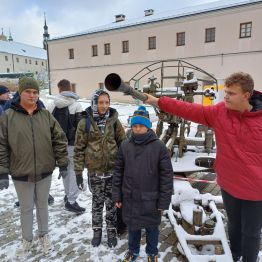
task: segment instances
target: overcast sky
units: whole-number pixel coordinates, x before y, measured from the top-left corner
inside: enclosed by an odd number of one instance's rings
[[[0,0],[0,8],[1,12],[0,21],[0,28],[4,28],[4,34],[8,36],[10,28],[14,41],[42,47],[42,40],[44,17],[44,11],[46,14],[47,23],[49,28],[50,37],[60,36],[80,32],[98,26],[108,24],[114,21],[114,15],[119,14],[125,14],[127,19],[142,17],[145,9],[154,9],[155,13],[184,8],[189,6],[202,4],[210,2],[221,2],[214,0],[91,0],[5,0]],[[245,0],[223,0],[222,2],[240,2]]]

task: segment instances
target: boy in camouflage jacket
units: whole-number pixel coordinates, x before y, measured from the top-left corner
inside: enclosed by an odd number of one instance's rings
[[[106,206],[106,219],[108,243],[109,247],[116,246],[117,242],[116,235],[116,208],[112,200],[112,175],[114,168],[116,154],[121,143],[125,138],[125,132],[118,118],[118,114],[116,110],[109,107],[110,103],[110,97],[108,93],[102,90],[97,90],[92,97],[91,106],[86,109],[87,116],[80,121],[76,133],[74,155],[74,162],[77,184],[80,189],[83,189],[83,179],[82,174],[84,167],[87,167],[89,179],[89,187],[92,193],[92,227],[94,231],[92,242],[92,246],[99,246],[101,242],[103,218],[103,211],[104,203]]]

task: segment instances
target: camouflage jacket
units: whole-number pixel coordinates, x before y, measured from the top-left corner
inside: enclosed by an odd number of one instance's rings
[[[115,160],[116,155],[119,147],[122,141],[126,138],[124,129],[118,118],[118,114],[116,110],[112,108],[109,108],[110,112],[109,117],[107,120],[104,134],[102,134],[92,116],[92,111],[90,106],[86,111],[90,120],[91,124],[89,132],[87,132],[86,127],[86,118],[80,119],[76,133],[75,141],[74,156],[74,168],[76,172],[82,172],[85,166],[87,167],[89,172],[111,172],[114,170]]]
[[[32,182],[36,182],[44,178],[49,175],[51,175],[56,165],[60,167],[64,167],[68,165],[67,150],[67,140],[65,135],[58,123],[48,111],[38,104],[38,106],[31,116],[22,108],[18,102],[13,102],[10,109],[9,109],[2,114],[0,118],[0,174],[9,174],[16,180],[20,180]]]

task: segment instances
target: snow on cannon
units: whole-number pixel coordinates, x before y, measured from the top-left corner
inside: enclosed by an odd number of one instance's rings
[[[182,254],[189,262],[209,262],[213,261],[220,262],[233,262],[232,256],[226,235],[224,223],[223,224],[224,215],[221,213],[223,206],[222,196],[214,196],[209,193],[204,194],[200,194],[198,190],[191,187],[190,182],[185,181],[174,180],[174,191],[169,209],[167,212],[168,217],[174,230],[177,241],[176,247],[180,254]]]
[[[141,70],[126,83],[121,78],[118,74],[112,73],[106,76],[105,81],[105,86],[109,91],[118,92],[122,92],[126,95],[130,95],[134,98],[143,101],[147,99],[146,94],[150,94],[156,97],[167,96],[180,100],[190,102],[194,102],[194,96],[201,96],[207,98],[211,101],[215,99],[216,91],[218,90],[217,81],[212,75],[201,69],[193,65],[182,60],[163,60],[147,66]],[[185,152],[194,151],[195,149],[199,152],[199,147],[204,149],[200,152],[208,155],[202,155],[200,159],[196,159],[191,167],[192,171],[195,171],[197,166],[212,170],[213,166],[214,158],[209,156],[209,154],[215,151],[215,144],[213,136],[213,130],[205,126],[199,125],[197,130],[193,136],[190,135],[192,128],[191,122],[180,117],[171,115],[161,111],[156,107],[154,107],[155,112],[158,117],[158,121],[156,129],[156,133],[160,139],[164,142],[169,150],[171,156],[173,156],[173,167],[179,158],[183,157]],[[158,78],[160,81],[156,82]]]

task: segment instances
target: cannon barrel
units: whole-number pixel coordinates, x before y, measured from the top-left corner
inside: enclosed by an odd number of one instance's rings
[[[119,75],[115,73],[110,73],[112,74],[107,75],[104,82],[106,89],[110,91],[117,92],[122,92],[126,95],[131,95],[132,97],[140,100],[143,101],[147,100],[148,97],[145,94],[135,90],[130,86],[122,81],[122,80]]]

